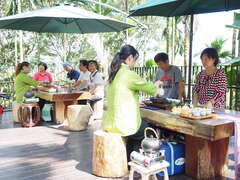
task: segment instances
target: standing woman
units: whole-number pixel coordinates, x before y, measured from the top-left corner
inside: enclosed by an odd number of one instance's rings
[[[53,79],[51,73],[50,73],[46,71],[48,67],[46,63],[42,62],[41,61],[38,65],[38,72],[35,73],[33,77],[33,81],[34,80],[41,82],[41,86],[44,83],[52,83],[53,81]]]
[[[151,82],[147,82],[130,69],[133,68],[139,55],[138,51],[134,47],[130,45],[124,45],[121,49],[115,56],[111,64],[110,68],[109,79],[108,78],[109,83],[107,91],[107,100],[108,106],[107,117],[103,121],[102,128],[107,132],[114,133],[118,133],[122,135],[127,137],[127,155],[129,161],[130,154],[133,150],[137,150],[140,146],[141,141],[144,137],[143,132],[147,124],[146,122],[141,120],[138,97],[139,95],[139,90],[153,96],[157,94],[157,86]]]
[[[217,66],[219,62],[219,57],[217,52],[216,49],[212,48],[206,48],[201,54],[201,58],[204,68],[206,69],[199,73],[196,79],[196,83],[193,89],[194,93],[193,98],[193,105],[197,105],[198,104],[206,106],[204,107],[219,109],[224,109],[226,101],[225,102],[226,95],[227,81],[226,74],[222,70],[217,68]]]
[[[104,95],[104,87],[105,83],[99,70],[99,66],[97,62],[98,61],[91,60],[88,64],[88,69],[90,73],[89,80],[90,78],[89,87],[89,91],[92,95],[91,99],[93,103],[92,104],[94,112],[93,119],[102,119],[103,113]]]
[[[17,103],[22,103],[25,92],[29,91],[33,87],[37,87],[40,83],[38,81],[32,80],[32,79],[28,74],[30,71],[30,64],[27,62],[21,62],[23,63],[19,63],[16,69],[16,74],[15,72],[16,78],[15,83],[16,99]]]

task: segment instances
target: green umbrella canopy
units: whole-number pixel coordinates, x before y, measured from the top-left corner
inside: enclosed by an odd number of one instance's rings
[[[124,30],[133,26],[111,18],[104,16],[79,8],[64,4],[62,4],[49,8],[45,8],[28,12],[22,13],[16,15],[0,18],[0,29],[6,29],[19,30],[39,32],[60,33],[78,33],[82,34],[87,33],[112,32],[118,32]]]
[[[234,13],[234,21],[233,25],[226,25],[226,27],[240,29],[240,13]]]
[[[131,12],[131,16],[142,16],[146,15],[153,16],[181,16],[185,15],[198,14],[214,12],[225,11],[239,9],[240,7],[240,0],[150,0],[145,3],[134,8],[129,12]]]
[[[220,63],[220,66],[226,66],[231,65],[237,63],[239,63],[240,61],[240,57],[236,57],[236,58],[228,60],[222,63]]]

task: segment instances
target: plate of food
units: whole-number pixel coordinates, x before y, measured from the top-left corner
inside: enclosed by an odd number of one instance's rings
[[[172,113],[180,116],[181,117],[193,120],[200,120],[212,118],[216,117],[216,115],[213,111],[212,109],[200,108],[198,107],[194,108],[189,108],[191,107],[184,105],[186,106],[180,107],[175,107],[172,109]]]

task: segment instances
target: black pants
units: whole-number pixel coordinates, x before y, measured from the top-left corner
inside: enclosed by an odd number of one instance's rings
[[[39,98],[39,100],[38,104],[40,108],[40,110],[41,112],[46,102],[46,100]]]
[[[144,129],[150,125],[145,121],[142,120],[142,121],[141,125],[139,129],[135,134],[128,136],[127,137],[127,159],[129,163],[130,159],[130,155],[132,151],[136,151],[139,152],[139,150],[141,147],[141,142],[144,138]]]

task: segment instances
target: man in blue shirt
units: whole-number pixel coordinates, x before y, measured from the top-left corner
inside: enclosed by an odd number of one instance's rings
[[[63,64],[63,66],[64,70],[68,72],[67,74],[67,78],[71,79],[69,80],[73,80],[77,81],[79,78],[80,74],[81,73],[74,69],[73,68],[70,63],[71,62],[65,61]]]

